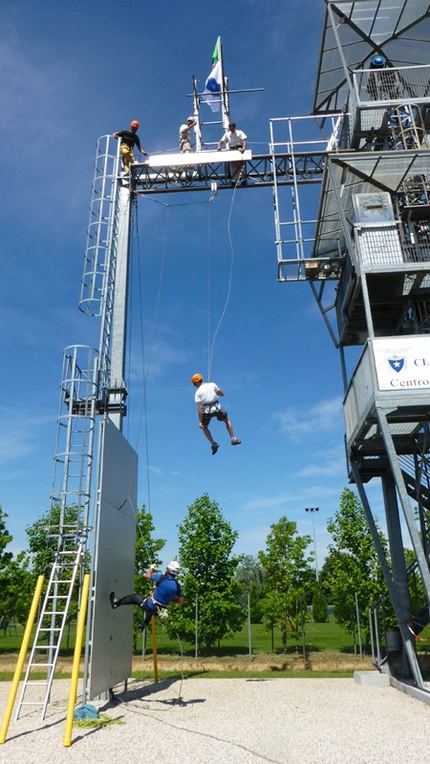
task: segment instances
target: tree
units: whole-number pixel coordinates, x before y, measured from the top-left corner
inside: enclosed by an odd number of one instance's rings
[[[198,596],[198,628],[199,640],[208,650],[225,636],[240,630],[246,618],[246,614],[238,599],[241,587],[235,575],[241,557],[232,555],[232,550],[238,534],[224,518],[218,505],[205,493],[189,507],[187,516],[179,526],[179,558],[182,568],[181,581],[185,599],[184,606],[171,608],[167,623],[170,636],[178,635],[190,643],[195,639],[195,603]]]
[[[356,607],[355,595],[357,595],[361,630],[367,643],[369,638],[368,615],[368,607],[386,593],[386,585],[369,529],[364,511],[356,495],[349,488],[344,488],[340,501],[340,508],[328,522],[327,528],[333,539],[333,544],[329,544],[330,559],[326,581],[333,595],[334,613],[337,620],[353,637],[355,651],[357,630]],[[387,541],[377,526],[380,539],[385,552],[387,551]]]
[[[50,535],[49,532],[50,525],[58,525],[60,516],[60,505],[55,505],[52,509],[41,516],[32,524],[26,527],[26,531],[31,559],[31,570],[35,580],[40,575],[44,575],[46,580],[50,575],[52,566],[58,546],[57,536],[54,534]],[[76,526],[78,510],[78,508],[74,505],[65,508],[64,520],[64,524],[68,526]],[[68,548],[74,548],[76,545],[76,535],[72,535],[68,541]]]
[[[22,551],[14,560],[13,553],[4,550],[13,539],[6,527],[6,520],[8,516],[2,509],[0,504],[0,623],[6,624],[13,615],[21,622],[25,621],[31,602],[32,587],[31,578],[28,571],[28,556]]]
[[[320,590],[314,596],[312,600],[312,615],[314,622],[319,623],[326,623],[328,619],[328,606],[327,601],[324,595]]]
[[[249,594],[251,623],[260,623],[263,615],[263,611],[262,602],[264,594],[264,571],[262,567],[254,557],[250,555],[245,555],[241,561],[237,570],[236,577],[241,586],[241,599],[243,606],[247,608]]]
[[[299,635],[302,611],[304,605],[306,584],[309,579],[309,563],[313,557],[305,558],[305,553],[312,540],[310,536],[298,536],[296,522],[289,521],[284,515],[276,524],[271,525],[271,530],[266,541],[266,551],[258,553],[258,558],[265,571],[266,578],[265,595],[263,602],[265,621],[268,628],[278,627],[282,637],[283,650],[287,652],[287,635],[289,627],[296,640],[296,648]]]

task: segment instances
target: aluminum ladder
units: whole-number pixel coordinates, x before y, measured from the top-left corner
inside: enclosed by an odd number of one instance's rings
[[[39,618],[32,648],[15,717],[17,719],[23,705],[34,706],[42,706],[42,720],[44,719],[49,700],[57,661],[77,574],[84,559],[86,538],[79,538],[78,546],[71,550],[61,550],[57,551]],[[46,671],[46,679],[31,679],[31,674]],[[34,692],[27,693],[28,689],[39,688]],[[24,700],[29,694],[31,699]],[[39,690],[44,687],[44,693]]]

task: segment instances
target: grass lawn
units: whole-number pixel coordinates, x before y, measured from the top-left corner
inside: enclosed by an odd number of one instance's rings
[[[208,655],[200,645],[197,664],[195,658],[195,645],[168,638],[164,625],[159,625],[157,629],[157,649],[160,665],[159,678],[179,676],[184,672],[189,676],[221,677],[257,676],[261,678],[278,676],[329,677],[351,676],[354,670],[372,668],[369,654],[364,656],[365,666],[360,660],[360,655],[354,654],[352,638],[332,617],[327,623],[319,624],[310,621],[305,624],[305,662],[303,658],[303,647],[301,633],[297,642],[289,636],[286,655],[282,650],[282,640],[278,629],[272,634],[266,632],[261,624],[252,624],[251,629],[251,652],[249,647],[247,625],[239,632],[221,642],[220,646],[214,646]],[[16,663],[16,658],[20,648],[24,627],[18,625],[5,633],[0,630],[0,681],[11,680]],[[142,637],[139,633],[136,655],[133,661],[133,676],[152,677],[152,641],[150,633],[147,638],[147,646],[142,660]],[[72,624],[69,633],[65,632],[60,657],[63,666],[58,675],[66,678],[72,659],[76,625]],[[422,655],[427,649],[427,642],[417,643],[418,650]]]

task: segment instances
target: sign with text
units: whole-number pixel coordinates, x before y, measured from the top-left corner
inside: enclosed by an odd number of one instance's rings
[[[430,389],[430,335],[418,335],[418,336],[381,339],[376,339],[372,341],[379,390],[386,390],[393,391]]]

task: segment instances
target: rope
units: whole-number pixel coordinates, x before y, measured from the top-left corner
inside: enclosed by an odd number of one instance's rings
[[[139,295],[140,319],[140,333],[142,364],[143,378],[143,393],[136,438],[136,450],[137,450],[140,438],[142,423],[144,421],[144,428],[146,459],[148,506],[148,510],[151,514],[151,497],[149,471],[149,445],[148,428],[147,405],[147,385],[151,363],[158,317],[163,280],[166,253],[167,239],[168,209],[169,205],[163,205],[165,209],[164,235],[158,289],[156,305],[152,327],[148,358],[145,370],[145,347],[143,325],[143,313],[142,278],[141,269],[140,246],[138,246],[138,273]],[[138,245],[140,243],[139,233],[137,234]],[[138,230],[136,214],[136,229]]]
[[[210,381],[211,368],[210,359],[211,340],[210,337],[211,305],[211,271],[210,248],[211,240],[210,233],[211,235],[210,222],[210,207],[208,210],[208,219],[207,242],[207,257],[208,261],[207,270],[207,291],[208,299],[207,322],[207,344],[208,348],[207,352],[208,358],[208,373],[207,380]]]
[[[413,630],[407,621],[406,624],[406,626],[412,635],[420,642],[425,642],[430,641],[430,636],[425,638],[422,638],[417,635]]]
[[[237,184],[236,184],[233,192],[227,224],[227,229],[231,253],[231,261],[227,295],[224,307],[213,337],[212,343],[208,355],[208,379],[210,381],[212,364],[215,342],[220,328],[227,310],[230,298],[231,292],[234,261],[234,249],[231,234],[231,219]],[[208,298],[208,311],[210,306],[210,302]]]

